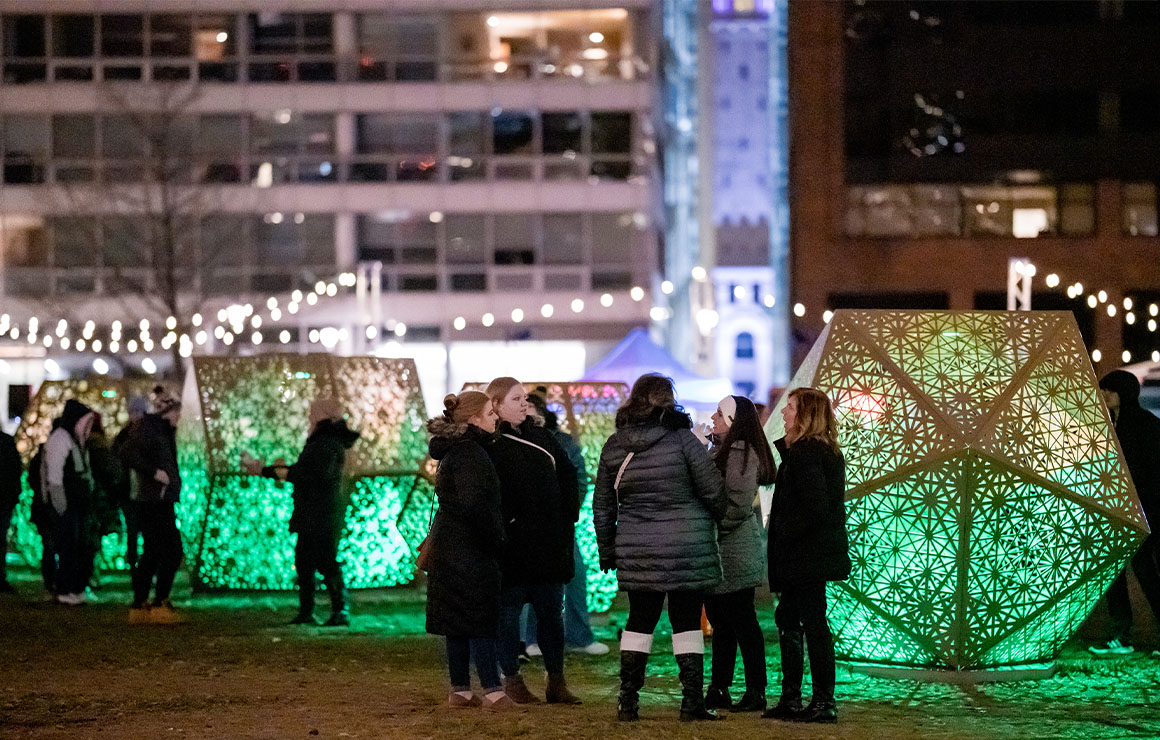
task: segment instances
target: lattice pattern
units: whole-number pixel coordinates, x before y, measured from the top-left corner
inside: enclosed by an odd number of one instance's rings
[[[617,591],[616,574],[600,572],[593,522],[592,497],[600,454],[604,444],[615,430],[615,412],[628,396],[629,387],[622,383],[587,382],[579,381],[563,383],[530,382],[525,384],[526,391],[531,392],[540,385],[547,389],[546,404],[558,415],[561,429],[573,436],[581,446],[589,477],[589,485],[576,527],[576,537],[587,567],[588,605],[590,611],[603,612],[609,609]],[[464,387],[483,390],[488,383],[469,383]]]
[[[279,458],[295,461],[306,438],[309,403],[321,393],[336,398],[348,412],[348,423],[363,434],[348,454],[346,469],[350,499],[340,551],[348,584],[355,588],[391,586],[409,582],[414,572],[415,549],[426,533],[431,488],[421,475],[426,448],[425,411],[413,360],[312,355],[265,355],[242,358],[196,358],[186,386],[185,411],[179,433],[179,451],[185,484],[180,517],[198,588],[287,589],[294,587],[293,536],[286,530],[292,509],[292,486],[243,474],[239,461],[243,450],[269,461]]]
[[[847,509],[853,571],[849,582],[831,584],[831,616],[840,657],[854,661],[955,669],[984,669],[1050,660],[1079,625],[1148,531],[1073,317],[1067,312],[961,312],[837,311],[789,387],[814,386],[827,393],[835,405],[848,478]],[[765,427],[771,441],[785,435],[780,413],[784,396]]]
[[[60,415],[67,400],[75,399],[95,410],[101,417],[106,436],[110,442],[128,421],[127,400],[133,396],[146,396],[155,383],[147,381],[130,381],[101,377],[88,379],[43,382],[28,407],[15,434],[16,444],[25,466],[48,437],[54,420]],[[10,534],[10,548],[30,564],[38,564],[41,556],[41,540],[28,519],[32,496],[25,477],[22,494],[13,516],[13,524]],[[124,569],[125,533],[117,532],[105,536],[98,557],[98,565],[102,570]]]

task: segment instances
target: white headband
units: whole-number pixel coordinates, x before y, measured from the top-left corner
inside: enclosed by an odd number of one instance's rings
[[[734,397],[731,395],[722,399],[718,405],[718,409],[728,426],[732,426],[736,415],[737,405]]]

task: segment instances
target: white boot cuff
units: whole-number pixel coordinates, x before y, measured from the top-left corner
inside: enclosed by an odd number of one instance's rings
[[[699,630],[676,633],[672,634],[673,650],[674,655],[689,654],[704,654],[704,640],[703,633]]]
[[[654,635],[625,631],[621,634],[620,649],[623,652],[633,652],[650,653]]]

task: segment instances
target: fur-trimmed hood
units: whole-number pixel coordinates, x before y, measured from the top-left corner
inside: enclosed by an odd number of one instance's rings
[[[477,427],[466,422],[456,423],[443,416],[439,416],[429,420],[427,424],[427,430],[431,437],[429,441],[429,454],[432,459],[439,460],[443,458],[453,445],[465,440],[476,440],[482,442],[492,435]]]

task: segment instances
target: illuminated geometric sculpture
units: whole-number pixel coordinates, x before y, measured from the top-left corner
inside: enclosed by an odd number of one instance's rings
[[[293,557],[295,536],[287,530],[292,507],[292,485],[244,474],[239,461],[243,450],[270,463],[280,457],[295,462],[307,437],[309,404],[321,394],[336,398],[346,411],[348,424],[362,435],[347,454],[345,474],[349,502],[339,556],[348,586],[356,588],[394,586],[412,581],[416,547],[426,534],[433,489],[421,469],[427,450],[426,415],[414,361],[409,359],[267,354],[249,357],[196,357],[186,381],[183,415],[178,435],[183,488],[179,517],[195,588],[290,589],[296,584]]]
[[[109,443],[128,421],[127,401],[134,396],[146,397],[156,383],[150,380],[125,380],[101,375],[85,379],[43,381],[30,402],[14,435],[17,447],[25,467],[51,433],[53,421],[60,415],[67,400],[74,399],[88,406],[100,415],[106,437]],[[41,556],[41,541],[29,518],[32,495],[25,476],[22,494],[13,516],[13,524],[10,534],[10,547],[29,564],[38,566]],[[113,533],[104,536],[97,562],[102,571],[124,569],[125,533]]]
[[[600,571],[593,524],[591,503],[596,471],[603,445],[615,430],[615,412],[628,396],[628,386],[623,383],[595,381],[576,381],[571,382],[525,382],[524,387],[530,393],[540,386],[547,388],[545,401],[550,409],[556,412],[561,430],[571,435],[581,447],[589,477],[589,484],[575,529],[578,544],[587,566],[588,608],[590,612],[606,612],[617,594],[617,582],[615,572]],[[488,383],[469,383],[464,387],[483,390]]]
[[[818,387],[834,402],[847,469],[847,526],[853,570],[849,581],[830,584],[829,615],[839,659],[859,664],[973,672],[1048,664],[1088,614],[1149,530],[1126,469],[1077,326],[1070,312],[945,312],[841,310],[836,311],[789,387]],[[765,426],[770,441],[785,434],[780,412],[784,396]]]

